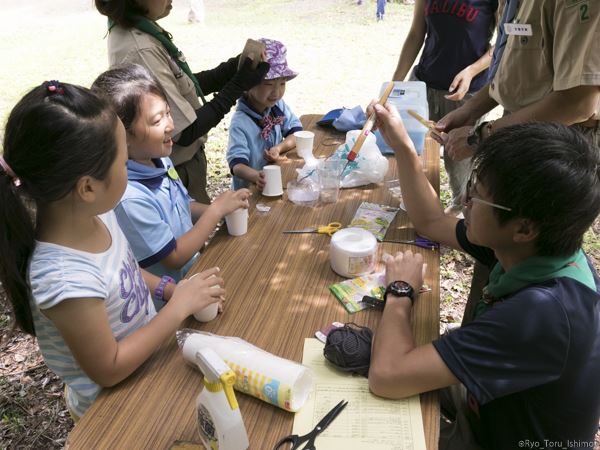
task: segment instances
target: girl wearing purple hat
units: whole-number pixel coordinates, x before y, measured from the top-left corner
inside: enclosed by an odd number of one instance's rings
[[[265,184],[262,168],[270,162],[277,162],[284,153],[295,147],[296,143],[293,133],[303,129],[300,121],[283,100],[287,81],[296,77],[298,73],[290,69],[287,64],[285,46],[279,41],[264,38],[259,40],[265,44],[264,60],[269,63],[271,68],[261,83],[247,91],[239,100],[230,125],[228,150],[226,157],[233,176],[233,189],[246,187],[253,182],[261,192]]]

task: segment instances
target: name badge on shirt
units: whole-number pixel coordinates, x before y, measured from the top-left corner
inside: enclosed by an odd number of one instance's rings
[[[504,30],[507,35],[528,36],[532,36],[532,27],[530,24],[506,23],[504,23]]]

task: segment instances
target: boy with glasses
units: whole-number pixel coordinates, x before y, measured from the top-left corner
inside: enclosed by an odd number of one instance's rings
[[[409,251],[397,254],[386,263],[386,305],[373,342],[369,380],[371,390],[382,397],[401,398],[445,387],[440,393],[442,411],[453,423],[442,423],[439,449],[454,449],[593,448],[600,414],[600,390],[596,387],[600,374],[600,280],[581,248],[583,235],[600,213],[600,154],[582,135],[566,126],[548,123],[523,124],[500,130],[481,144],[475,154],[463,221],[444,215],[439,199],[421,169],[421,163],[394,107],[369,107],[368,115],[374,110],[384,139],[395,151],[405,207],[418,233],[453,248],[467,252],[492,270],[472,322],[428,345],[415,347],[410,326],[411,305],[422,282],[422,256]]]

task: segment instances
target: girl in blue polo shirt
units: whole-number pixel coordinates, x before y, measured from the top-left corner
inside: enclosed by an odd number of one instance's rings
[[[128,186],[115,211],[120,226],[128,240],[141,267],[158,276],[163,276],[163,285],[180,280],[191,267],[207,239],[218,223],[224,216],[241,207],[247,208],[250,192],[245,189],[237,192],[228,191],[220,195],[209,205],[198,203],[189,196],[169,158],[173,144],[172,135],[174,127],[166,97],[159,83],[144,67],[132,64],[113,69],[101,74],[93,84],[94,90],[108,97],[126,129],[128,156],[127,166]],[[164,305],[163,298],[155,298],[155,305],[158,309]]]
[[[233,189],[245,188],[252,182],[262,191],[264,184],[263,167],[270,162],[277,162],[284,153],[295,147],[296,143],[293,132],[303,130],[300,121],[283,100],[287,81],[299,75],[287,66],[285,45],[278,41],[264,38],[259,40],[265,44],[265,51],[263,57],[270,65],[270,70],[260,84],[247,91],[239,100],[230,125],[228,150],[226,156],[233,178]]]

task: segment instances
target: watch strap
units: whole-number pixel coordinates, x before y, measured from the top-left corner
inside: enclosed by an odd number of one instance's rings
[[[386,288],[384,295],[384,301],[387,301],[387,295],[391,293],[392,294],[399,297],[407,297],[411,300],[411,304],[414,304],[415,296],[415,292],[410,284],[402,280],[397,280],[390,283]]]

